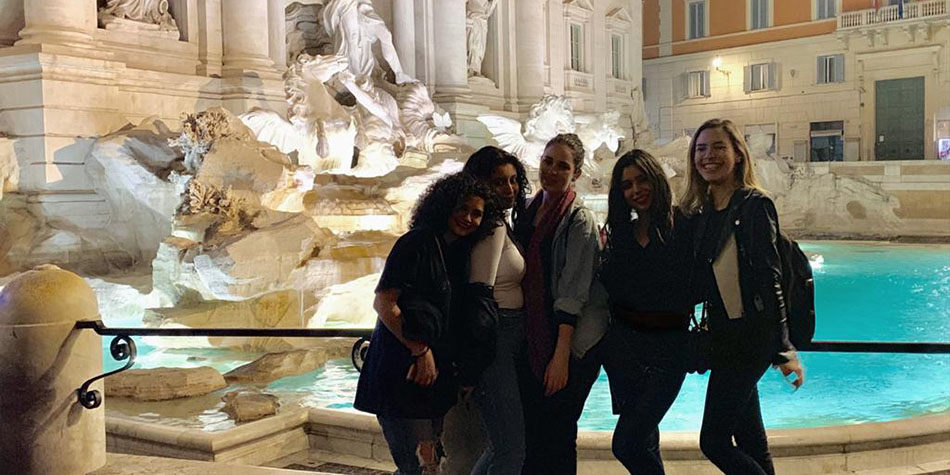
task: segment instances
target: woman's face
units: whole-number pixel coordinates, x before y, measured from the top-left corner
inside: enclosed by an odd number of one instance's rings
[[[639,166],[635,165],[631,165],[624,168],[621,178],[620,185],[625,200],[628,205],[640,214],[648,211],[652,203],[653,187],[647,176]]]
[[[448,230],[457,237],[465,237],[477,230],[481,223],[485,207],[485,202],[481,197],[475,196],[468,196],[456,207],[450,215],[448,221]]]
[[[554,144],[546,148],[541,158],[539,174],[542,189],[546,192],[557,194],[566,192],[577,177],[579,170],[575,170],[573,153],[569,147],[563,144]]]
[[[496,195],[500,197],[506,209],[513,208],[520,189],[516,168],[511,164],[505,164],[496,167],[490,177],[489,181],[492,188]]]
[[[696,170],[704,180],[711,184],[735,184],[735,167],[741,162],[741,158],[734,148],[728,134],[722,128],[714,127],[703,130],[697,138],[695,146],[694,163]]]

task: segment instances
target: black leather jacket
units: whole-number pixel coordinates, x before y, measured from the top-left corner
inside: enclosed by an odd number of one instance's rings
[[[745,318],[752,318],[758,331],[757,340],[767,342],[761,352],[774,364],[786,363],[788,359],[783,353],[796,350],[789,340],[784,298],[781,286],[782,268],[777,244],[779,236],[779,223],[776,209],[772,200],[760,191],[753,188],[741,188],[735,191],[730,201],[727,217],[718,241],[716,255],[721,250],[731,232],[735,232],[739,261],[738,265],[739,281]],[[694,249],[699,249],[699,242],[703,237],[708,216],[704,213],[697,217]]]

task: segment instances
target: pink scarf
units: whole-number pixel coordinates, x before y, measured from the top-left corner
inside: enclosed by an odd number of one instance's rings
[[[548,283],[545,278],[544,265],[542,259],[542,244],[553,237],[558,225],[575,199],[576,193],[572,188],[561,196],[558,202],[541,219],[531,236],[525,259],[526,268],[524,277],[522,282],[526,314],[525,325],[525,333],[528,346],[529,361],[533,372],[539,379],[543,380],[547,365],[553,356],[556,342],[556,333],[552,332],[551,317],[547,313],[546,303],[548,290]],[[534,199],[541,201],[543,192],[539,192]]]

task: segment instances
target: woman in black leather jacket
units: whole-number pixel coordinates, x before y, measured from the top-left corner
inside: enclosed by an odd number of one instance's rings
[[[803,369],[788,338],[784,301],[780,284],[782,276],[777,244],[779,228],[775,206],[758,185],[747,145],[735,124],[728,120],[711,119],[697,129],[689,148],[688,185],[682,204],[686,213],[696,215],[694,249],[697,264],[693,278],[695,296],[705,303],[712,340],[712,357],[700,441],[702,452],[725,474],[774,474],[761,412],[756,385],[770,364],[775,364],[786,376],[794,372],[798,378],[792,383],[798,388],[804,381]]]

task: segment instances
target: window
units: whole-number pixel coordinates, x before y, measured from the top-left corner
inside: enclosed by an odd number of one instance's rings
[[[709,71],[693,71],[688,73],[688,97],[692,98],[699,97],[710,97],[709,88],[709,78],[710,76]]]
[[[688,4],[689,9],[688,16],[688,27],[689,39],[701,38],[706,36],[706,17],[705,8],[706,10],[705,0],[693,1]]]
[[[572,70],[578,71],[582,71],[583,67],[582,60],[582,50],[583,46],[582,29],[581,25],[576,23],[570,23],[570,66]]]
[[[776,124],[751,124],[744,127],[744,137],[753,155],[764,153],[768,155],[775,155],[777,150],[776,143]]]
[[[814,122],[810,123],[810,160],[814,162],[825,161],[842,161],[844,153],[843,130],[844,121],[832,121],[828,122]]]
[[[747,92],[778,89],[778,81],[779,77],[778,70],[778,65],[775,63],[760,63],[751,65],[744,67],[744,90]]]
[[[750,30],[769,28],[770,24],[770,0],[750,0]]]
[[[642,97],[644,101],[647,100],[647,79],[644,75],[641,79],[641,91]]]
[[[614,34],[611,37],[611,69],[613,78],[620,79],[623,77],[623,39],[620,35]]]
[[[817,84],[839,83],[844,81],[844,54],[836,54],[834,55],[827,55],[819,56],[817,62]]]
[[[837,0],[816,0],[816,19],[820,20],[825,19],[835,18],[837,13]]]

